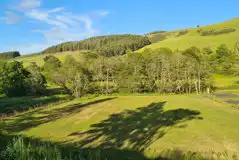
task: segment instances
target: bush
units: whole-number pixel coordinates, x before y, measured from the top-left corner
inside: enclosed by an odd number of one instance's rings
[[[214,30],[216,29],[206,30],[207,31],[200,30],[200,32],[199,32],[201,36],[202,36],[217,35],[231,33],[231,32],[235,32],[237,30],[233,28],[224,28],[226,29]]]
[[[20,96],[24,96],[28,94],[39,94],[44,88],[45,90],[45,83],[46,85],[45,77],[39,72],[41,71],[27,71],[20,62],[15,61],[13,62],[3,63],[0,67],[0,71],[3,70],[0,73],[0,93],[3,93],[10,97]]]
[[[178,37],[184,35],[188,33],[188,30],[187,29],[179,31],[178,35],[176,36]]]
[[[164,33],[168,31],[154,31],[149,33],[146,35],[151,35],[155,34]]]

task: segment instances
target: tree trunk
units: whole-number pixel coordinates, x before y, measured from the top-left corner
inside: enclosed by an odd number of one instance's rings
[[[107,68],[107,77],[106,88],[107,92],[106,90],[108,96],[109,92],[109,72]]]

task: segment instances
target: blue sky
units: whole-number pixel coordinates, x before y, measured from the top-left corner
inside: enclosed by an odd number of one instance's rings
[[[198,24],[203,25],[216,23],[234,18],[239,16],[238,8],[239,4],[238,0],[189,0],[0,0],[0,52],[14,50],[18,50],[24,54],[41,51],[47,47],[56,44],[67,41],[78,40],[93,36],[112,34],[121,34],[125,33],[142,34],[153,31],[160,30],[170,30],[194,27]]]

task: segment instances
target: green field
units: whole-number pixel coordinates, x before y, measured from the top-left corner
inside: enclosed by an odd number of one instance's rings
[[[239,39],[239,18],[236,18],[222,23],[211,25],[200,27],[201,28],[188,29],[189,32],[186,34],[181,36],[177,36],[179,31],[174,31],[169,34],[165,40],[161,41],[158,42],[145,47],[144,48],[139,50],[140,52],[144,50],[146,48],[155,49],[163,47],[167,47],[172,49],[173,50],[179,49],[180,50],[186,49],[193,46],[200,47],[198,48],[208,47],[208,46],[214,49],[220,45],[225,43],[228,47],[232,48]],[[215,29],[222,29],[224,28],[232,28],[236,29],[236,32],[234,32],[226,34],[214,35],[206,36],[202,36],[198,33],[198,29],[206,30]]]
[[[12,135],[16,134],[56,142],[63,144],[72,144],[80,148],[116,148],[120,150],[131,150],[144,153],[148,157],[153,157],[162,151],[168,149],[179,149],[183,151],[212,152],[226,152],[229,154],[236,153],[239,149],[238,124],[239,110],[233,108],[226,104],[217,102],[205,97],[193,95],[189,96],[184,95],[146,96],[135,96],[104,96],[78,99],[53,106],[33,110],[5,119],[1,127],[2,132]]]
[[[38,66],[43,66],[44,62],[43,58],[47,56],[43,54],[33,54],[29,56],[28,55],[24,55],[14,59],[13,60],[21,62],[23,62],[24,66],[30,66],[28,65],[35,61]],[[72,55],[74,58],[79,59],[80,59],[80,56],[82,52],[85,52],[83,51],[68,51],[70,52],[66,52],[51,54],[58,58],[62,61],[64,61],[64,60],[67,55]]]

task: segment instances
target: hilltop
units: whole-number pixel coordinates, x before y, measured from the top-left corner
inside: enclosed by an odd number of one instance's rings
[[[172,31],[170,32],[153,32],[147,35],[152,40],[156,43],[154,43],[143,48],[138,51],[142,51],[146,48],[155,49],[163,47],[167,47],[172,49],[173,50],[178,50],[176,49],[182,50],[186,49],[190,47],[195,46],[199,48],[208,47],[214,49],[220,45],[225,43],[228,47],[232,48],[239,39],[239,18],[234,18],[234,19],[217,24],[213,24],[211,25],[188,29]],[[160,40],[157,42],[154,41]]]

